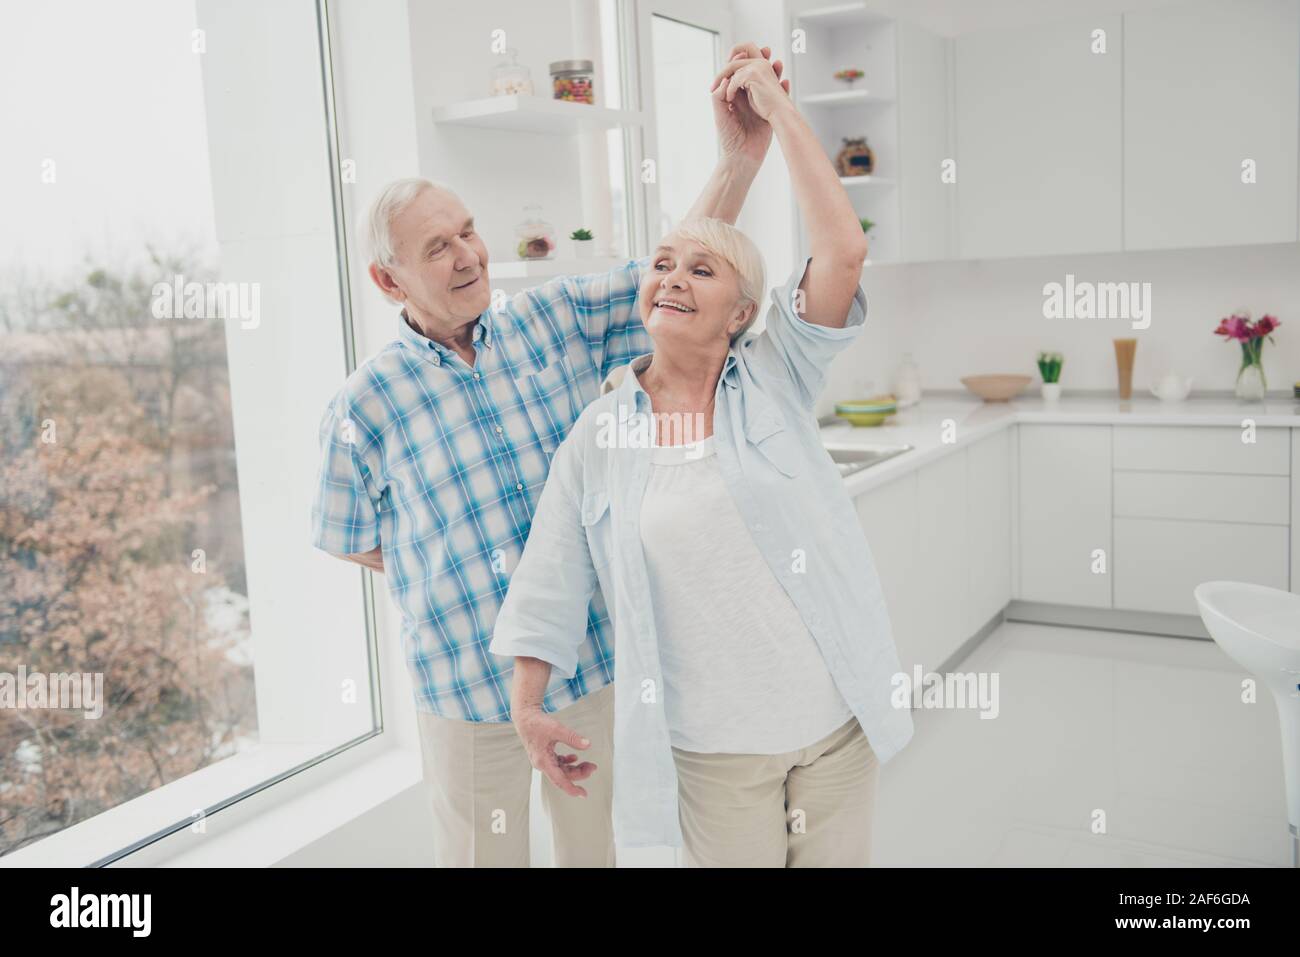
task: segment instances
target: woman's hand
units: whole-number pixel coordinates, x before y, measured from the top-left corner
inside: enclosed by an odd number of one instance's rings
[[[566,726],[539,706],[512,710],[512,721],[524,745],[531,764],[545,775],[558,788],[571,796],[586,797],[587,791],[573,783],[588,778],[598,767],[592,762],[578,762],[578,754],[559,755],[554,751],[555,744],[560,743],[578,750],[584,750],[591,745],[580,733]]]
[[[728,98],[728,84],[722,83],[725,72],[715,79],[711,89],[714,115],[722,156],[749,160],[756,166],[762,163],[772,139],[771,125],[752,108],[748,96],[742,92]],[[781,79],[784,67],[781,61],[769,62],[771,47],[758,48],[754,43],[741,43],[732,48],[728,63],[753,62],[757,71],[759,64],[788,95],[790,81]]]
[[[764,56],[754,57],[735,56],[728,62],[715,80],[712,88],[716,114],[720,101],[723,106],[744,117],[755,117],[764,126],[769,126],[777,110],[793,106],[789,96],[789,80],[780,79],[784,67],[780,60],[770,64],[765,57],[770,48],[763,48]],[[765,133],[770,141],[770,127]]]

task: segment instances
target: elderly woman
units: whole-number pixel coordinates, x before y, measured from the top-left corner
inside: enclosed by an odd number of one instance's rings
[[[717,220],[688,221],[662,240],[642,278],[638,304],[655,351],[629,362],[620,381],[587,408],[558,451],[494,632],[491,651],[515,658],[511,716],[535,767],[571,796],[586,795],[577,782],[603,770],[554,749],[557,743],[579,751],[590,744],[540,707],[549,680],[572,679],[587,626],[588,602],[598,583],[611,610],[615,636],[614,829],[618,846],[682,845],[692,866],[866,866],[878,767],[899,751],[913,734],[910,713],[891,701],[892,679],[900,670],[878,578],[851,500],[819,437],[813,409],[831,359],[860,333],[866,302],[859,285],[866,244],[857,215],[815,135],[762,60],[737,60],[715,81],[715,96],[746,96],[753,111],[771,125],[782,148],[811,243],[811,256],[774,295],[763,333],[747,337],[765,288],[761,256],[747,236]]]

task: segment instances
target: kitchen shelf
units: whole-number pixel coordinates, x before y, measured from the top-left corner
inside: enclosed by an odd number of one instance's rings
[[[637,111],[615,110],[598,106],[527,95],[493,96],[434,107],[433,118],[436,123],[521,132],[552,134],[570,134],[584,131],[612,129],[640,125],[645,115]]]
[[[840,176],[840,181],[846,188],[853,187],[865,187],[892,188],[897,184],[892,179],[871,175],[862,176]]]
[[[844,90],[832,92],[808,94],[799,98],[798,102],[803,105],[836,107],[840,106],[867,105],[886,105],[894,102],[894,98],[873,94],[866,90]]]
[[[586,258],[548,259],[521,261],[491,260],[488,266],[489,280],[544,278],[566,275],[581,275],[609,271],[629,261],[630,257],[599,256]]]
[[[836,28],[874,24],[889,23],[889,18],[881,14],[868,10],[866,4],[860,2],[835,5],[806,10],[795,15],[794,19],[800,23],[819,27]]]

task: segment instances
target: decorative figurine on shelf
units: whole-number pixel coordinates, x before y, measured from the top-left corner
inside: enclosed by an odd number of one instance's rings
[[[875,167],[875,154],[867,144],[865,137],[851,138],[845,137],[843,141],[844,146],[838,154],[835,161],[836,168],[840,176],[846,177],[870,175],[874,173]]]
[[[845,68],[837,71],[833,74],[834,78],[844,83],[851,88],[855,82],[865,76],[865,72],[857,68]]]

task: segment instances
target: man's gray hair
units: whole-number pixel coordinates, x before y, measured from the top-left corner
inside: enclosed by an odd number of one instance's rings
[[[395,262],[391,228],[393,218],[399,214],[427,189],[437,189],[452,193],[447,186],[418,176],[393,181],[382,190],[371,205],[365,224],[364,247],[370,261],[387,269]]]

